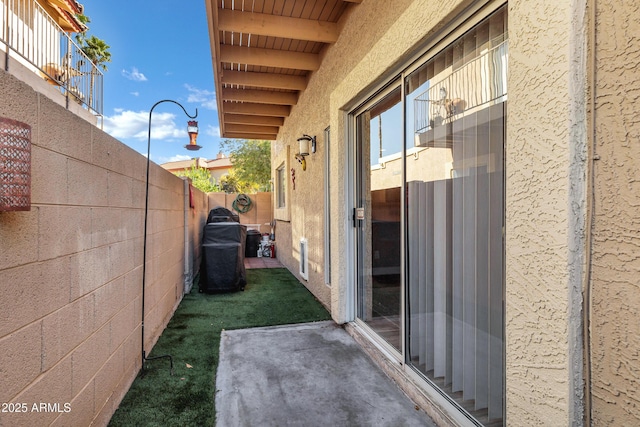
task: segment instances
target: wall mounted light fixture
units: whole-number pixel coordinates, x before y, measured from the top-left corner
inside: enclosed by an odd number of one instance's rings
[[[312,153],[316,153],[316,138],[314,135],[313,137],[305,134],[303,136],[297,139],[299,146],[299,152],[295,156],[296,160],[302,165],[302,170],[305,171],[306,169],[306,162],[305,157]]]
[[[316,150],[316,136],[311,136],[304,134],[303,136],[297,139],[299,146],[300,151],[298,152],[302,156],[307,156],[310,152],[315,154]]]

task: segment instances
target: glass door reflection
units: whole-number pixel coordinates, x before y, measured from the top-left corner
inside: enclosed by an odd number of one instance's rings
[[[401,353],[402,312],[401,307],[401,199],[402,177],[402,118],[401,87],[396,87],[356,117],[357,180],[355,224],[357,228],[357,261],[358,265],[357,316],[385,341]]]

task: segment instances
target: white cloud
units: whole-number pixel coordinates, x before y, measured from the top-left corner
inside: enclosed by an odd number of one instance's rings
[[[136,67],[132,67],[131,71],[128,71],[123,69],[122,71],[122,75],[127,79],[140,82],[147,81],[147,79],[145,75],[139,71]]]
[[[147,133],[148,123],[148,112],[137,112],[126,110],[117,109],[115,112],[116,114],[112,116],[104,116],[104,130],[115,138],[122,139],[132,138],[141,139],[145,139]]]
[[[139,92],[135,91],[136,92],[130,92],[130,94],[136,97],[140,96],[139,95]]]
[[[165,164],[163,163],[182,161],[189,160],[193,159],[193,157],[188,155],[177,154],[170,157],[162,156],[158,157],[156,162],[159,164]]]
[[[172,162],[177,161],[183,161],[192,159],[192,157],[188,155],[182,155],[178,154],[171,157],[168,161]]]
[[[205,134],[211,136],[216,137],[220,137],[220,129],[218,126],[208,125],[205,131]]]
[[[189,94],[186,102],[193,103],[197,103],[202,107],[206,109],[212,110],[216,110],[217,107],[215,93],[216,92],[207,90],[194,87],[188,84],[185,84],[185,88],[188,90]]]
[[[149,116],[149,112],[143,111],[135,111],[116,109],[114,116],[104,116],[104,130],[112,136],[118,139],[131,139],[146,140],[148,136]],[[152,139],[164,140],[178,138],[187,138],[186,126],[186,122],[176,125],[175,120],[175,115],[171,113],[154,112],[152,117],[151,134]]]
[[[192,157],[188,155],[184,155],[178,154],[171,157],[160,157],[159,160],[160,163],[174,162],[181,161],[190,160],[193,158]]]

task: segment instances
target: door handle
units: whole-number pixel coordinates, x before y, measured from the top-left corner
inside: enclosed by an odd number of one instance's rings
[[[359,223],[358,221],[360,221],[364,220],[364,207],[359,207],[357,208],[353,208],[352,216],[353,224],[354,227],[358,227]]]

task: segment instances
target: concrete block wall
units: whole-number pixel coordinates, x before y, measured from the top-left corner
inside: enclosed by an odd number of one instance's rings
[[[8,57],[6,54],[6,47],[3,42],[0,46],[0,68],[7,70],[21,81],[28,84],[36,91],[44,95],[66,109],[94,124],[99,123],[102,119],[94,115],[86,109],[80,104],[72,100],[68,103],[65,95],[59,86],[47,82],[44,78],[42,73],[38,70],[19,54],[10,49]]]
[[[0,71],[0,116],[28,123],[32,129],[32,204],[30,212],[0,212],[0,402],[13,411],[0,412],[0,426],[67,425],[106,425],[141,367],[141,313],[144,203],[146,159],[137,153],[4,71]],[[148,354],[183,296],[185,265],[185,217],[192,223],[204,222],[206,217],[205,196],[194,188],[196,207],[185,214],[184,182],[153,163],[150,174],[150,201],[145,302],[145,348]],[[192,225],[187,235],[190,240],[199,239],[197,231],[201,226]]]
[[[261,192],[253,194],[248,194],[252,202],[252,207],[248,212],[239,214],[240,223],[255,226],[259,226],[259,230],[262,234],[271,232],[270,223],[273,218],[272,192]],[[209,209],[221,206],[235,212],[232,206],[234,201],[238,195],[237,193],[208,193],[208,199]]]
[[[189,291],[195,277],[199,272],[201,256],[201,245],[204,225],[205,225],[209,210],[209,202],[208,193],[204,193],[191,186],[191,202],[194,206],[186,212],[189,227],[188,228],[188,246],[187,251],[188,261],[185,266],[185,291]]]

